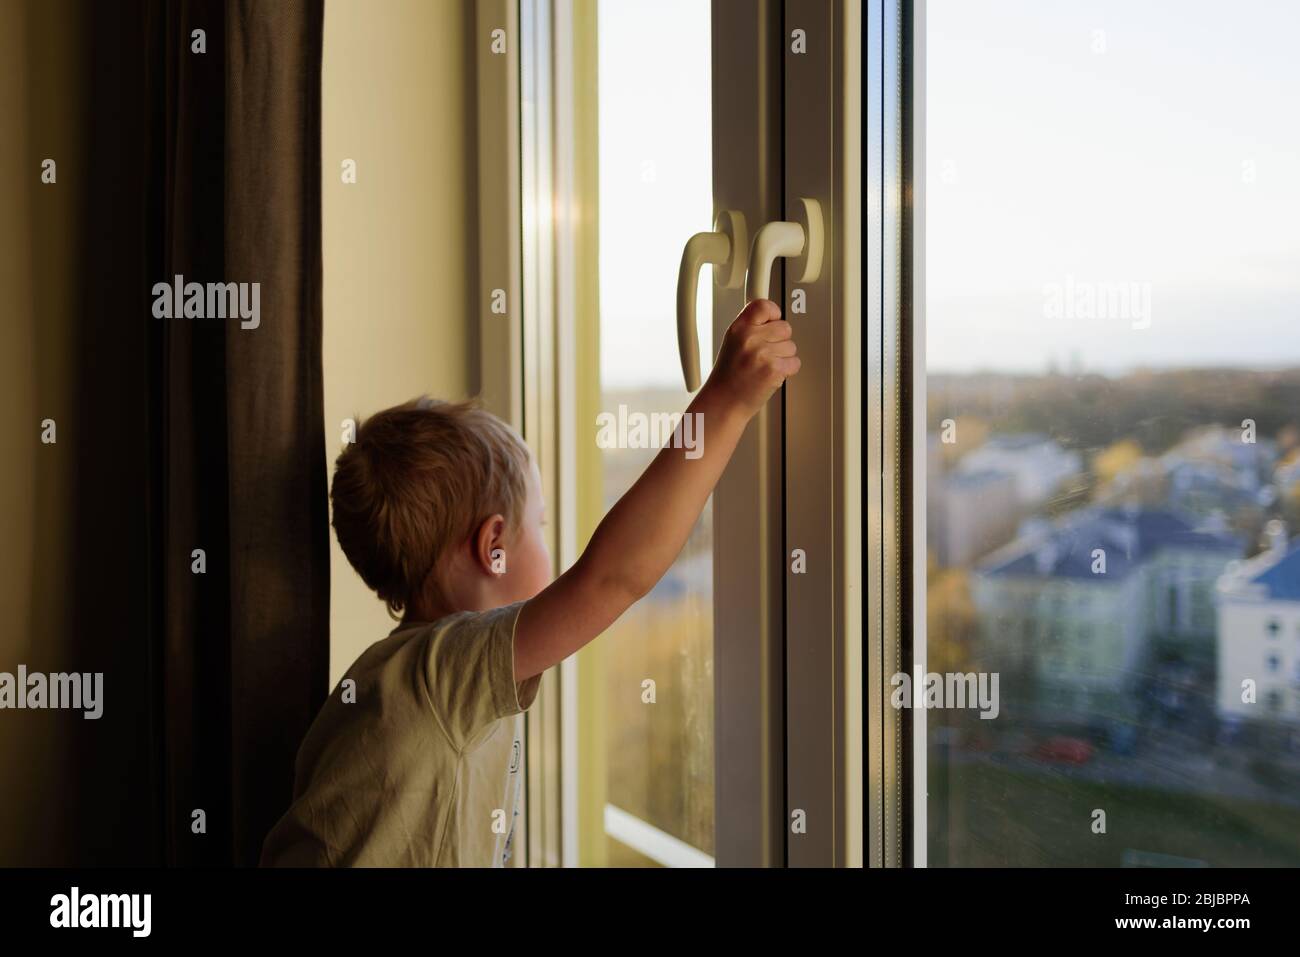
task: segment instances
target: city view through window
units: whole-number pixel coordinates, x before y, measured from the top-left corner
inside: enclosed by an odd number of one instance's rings
[[[1300,127],[1281,118],[1277,105],[1300,100],[1300,68],[1290,47],[1300,28],[1300,7],[1262,2],[1237,4],[1228,18],[1210,2],[1057,4],[936,0],[928,5],[926,99],[926,446],[915,459],[926,470],[927,671],[998,675],[996,717],[953,706],[928,711],[928,863],[938,866],[1295,866],[1300,864],[1300,268]]]

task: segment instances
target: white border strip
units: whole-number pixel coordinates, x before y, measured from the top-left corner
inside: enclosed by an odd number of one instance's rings
[[[707,854],[635,816],[611,804],[606,804],[604,815],[605,830],[608,835],[665,867],[680,868],[711,868],[716,866],[715,859]]]

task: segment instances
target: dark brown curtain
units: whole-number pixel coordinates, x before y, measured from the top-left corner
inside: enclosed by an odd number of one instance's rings
[[[80,237],[80,318],[73,345],[78,362],[76,416],[69,428],[77,458],[76,569],[69,584],[80,670],[105,670],[106,718],[81,730],[67,771],[76,786],[60,821],[60,850],[30,851],[32,862],[83,864],[256,864],[262,838],[289,803],[295,750],[326,694],[328,658],[328,531],[321,361],[320,106],[323,0],[120,0],[79,6],[87,36],[83,103],[86,152],[67,164],[67,178],[81,177],[85,215]],[[244,330],[238,318],[155,319],[152,287],[180,275],[188,282],[258,283],[261,324]],[[202,549],[207,570],[194,574],[194,550]],[[205,53],[194,52],[194,30],[204,30]],[[195,833],[196,810],[206,831]]]

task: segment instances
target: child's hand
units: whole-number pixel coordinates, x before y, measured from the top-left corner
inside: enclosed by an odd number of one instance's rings
[[[580,558],[555,582],[526,603],[515,626],[515,681],[522,682],[565,659],[607,629],[632,604],[649,593],[679,555],[753,415],[799,366],[790,324],[780,319],[780,309],[773,301],[759,300],[749,303],[729,327],[709,379],[684,414],[698,418],[697,449],[684,454],[678,443],[665,444],[645,471],[602,520]]]
[[[781,311],[775,302],[763,299],[748,303],[728,329],[706,388],[726,394],[750,416],[756,414],[775,391],[786,379],[799,371],[801,363],[798,357],[791,324],[781,319]]]

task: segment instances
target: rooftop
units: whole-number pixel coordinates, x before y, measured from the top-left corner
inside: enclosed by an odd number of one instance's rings
[[[978,488],[997,483],[1008,483],[1013,481],[1013,477],[1007,472],[993,469],[983,469],[964,472],[959,472],[944,478],[950,487],[963,489]]]
[[[1034,577],[1093,578],[1093,550],[1100,548],[1106,552],[1106,577],[1112,579],[1124,578],[1162,549],[1177,548],[1233,552],[1240,554],[1241,544],[1235,537],[1222,533],[1199,530],[1184,517],[1166,509],[1110,507],[1081,510],[1044,535],[1014,542],[990,556],[980,568],[984,575]]]
[[[1224,591],[1247,595],[1254,599],[1268,599],[1286,601],[1300,601],[1300,537],[1281,548],[1264,552],[1239,565],[1224,579]]]
[[[1003,433],[990,436],[984,444],[982,448],[1004,450],[1019,450],[1033,448],[1053,442],[1048,436],[1038,433]]]

